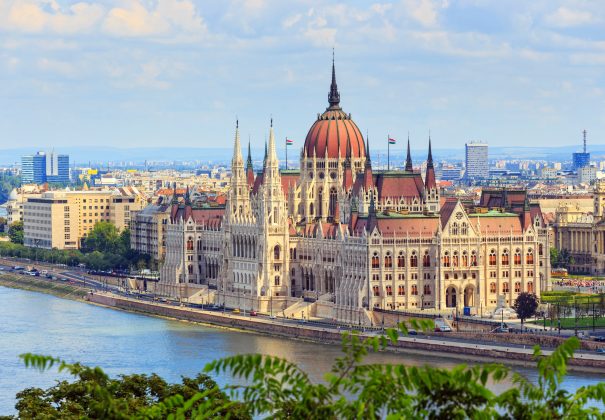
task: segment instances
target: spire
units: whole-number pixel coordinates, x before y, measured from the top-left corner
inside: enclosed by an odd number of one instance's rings
[[[369,134],[367,132],[366,135],[366,166],[367,166],[371,165],[370,148]]]
[[[433,162],[432,151],[431,142],[430,131],[429,134],[429,140],[428,153],[427,164],[427,168],[432,168],[434,167]]]
[[[172,204],[178,204],[177,189],[176,185],[177,185],[175,181],[173,184],[173,191],[172,200]]]
[[[251,153],[251,150],[250,141],[249,139],[248,149],[247,166],[246,170],[246,174],[247,182],[250,188],[252,188],[254,184],[255,176],[253,168]]]
[[[189,186],[187,185],[186,189],[185,198],[185,205],[191,205],[190,194]]]
[[[271,117],[268,150],[268,156],[267,154],[268,159],[272,162],[277,162],[277,156],[273,126],[273,120]]]
[[[247,169],[249,170],[252,169],[253,165],[252,166],[251,149],[250,140],[249,138],[248,147],[247,165]]]
[[[413,172],[413,168],[411,156],[410,146],[409,133],[408,135],[407,150],[407,154],[405,167],[405,171],[408,172]]]
[[[333,53],[332,74],[332,78],[329,95],[328,97],[330,108],[339,108],[340,96],[337,85],[336,80],[335,71],[334,48]]]
[[[232,161],[232,164],[239,163],[241,162],[243,165],[243,160],[241,152],[240,138],[239,129],[239,123],[237,119],[236,120],[236,128],[234,144],[234,149]]]

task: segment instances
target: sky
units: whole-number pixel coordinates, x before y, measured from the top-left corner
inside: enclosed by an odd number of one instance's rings
[[[409,132],[413,148],[424,148],[430,131],[434,148],[463,148],[465,142],[480,140],[495,146],[553,146],[581,144],[581,132],[588,129],[588,144],[605,144],[605,1],[509,0],[403,0],[399,2],[284,0],[0,0],[0,148],[29,147],[42,149],[80,146],[143,147],[225,147],[232,144],[236,117],[244,142],[250,137],[253,147],[263,147],[272,116],[277,138],[291,138],[299,148],[315,118],[327,105],[333,47],[341,104],[377,148],[391,135],[402,146]]]

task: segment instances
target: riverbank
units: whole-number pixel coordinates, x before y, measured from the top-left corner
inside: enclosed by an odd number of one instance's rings
[[[16,288],[54,295],[61,298],[83,301],[100,306],[158,317],[174,319],[224,328],[257,333],[269,336],[329,344],[341,344],[342,330],[325,326],[316,326],[291,320],[287,322],[282,320],[277,321],[261,317],[240,316],[229,312],[205,311],[188,307],[181,307],[166,303],[146,301],[109,293],[90,293],[90,289],[86,289],[75,284],[50,282],[36,277],[0,274],[0,286]],[[512,342],[508,344],[490,343],[473,341],[474,336],[467,333],[450,333],[446,335],[432,334],[424,336],[401,337],[396,344],[389,346],[387,350],[391,352],[403,352],[413,354],[428,354],[467,361],[482,362],[504,361],[509,364],[524,366],[534,366],[532,345],[520,346]],[[570,370],[605,373],[605,356],[589,353],[577,354],[570,362]],[[453,341],[452,338],[468,340]],[[368,331],[368,336],[377,333]],[[544,354],[549,354],[550,350],[544,350]]]
[[[38,277],[8,274],[0,274],[0,286],[25,290],[53,295],[65,299],[84,301],[85,296],[89,290],[75,284],[52,282]]]

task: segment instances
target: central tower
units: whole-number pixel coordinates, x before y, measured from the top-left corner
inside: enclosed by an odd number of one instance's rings
[[[308,131],[301,155],[301,194],[297,217],[299,221],[309,223],[313,221],[331,221],[335,219],[337,208],[338,189],[342,188],[346,162],[350,162],[353,179],[363,171],[366,158],[366,153],[364,139],[358,127],[353,121],[350,114],[345,114],[340,105],[340,96],[336,80],[334,58],[332,68],[332,77],[328,99],[329,105],[323,114],[318,114],[317,119]]]

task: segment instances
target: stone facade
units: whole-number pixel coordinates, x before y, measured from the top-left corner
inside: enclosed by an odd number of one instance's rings
[[[529,203],[526,191],[484,190],[480,203],[465,207],[460,201],[443,199],[437,187],[430,143],[424,177],[413,168],[409,146],[404,170],[373,171],[369,147],[349,115],[342,111],[333,68],[328,108],[318,118],[309,131],[300,158],[300,171],[279,170],[274,131],[271,126],[262,172],[254,173],[250,153],[245,167],[242,154],[238,126],[235,135],[230,192],[225,207],[212,207],[196,204],[189,198],[183,203],[174,202],[166,229],[166,257],[159,284],[167,294],[188,298],[203,295],[205,287],[213,302],[227,306],[266,311],[278,311],[295,316],[313,315],[358,323],[371,323],[368,311],[374,309],[449,311],[466,306],[478,312],[494,309],[500,301],[511,305],[518,294],[526,291],[538,294],[547,287],[550,270],[547,228],[538,204]]]

